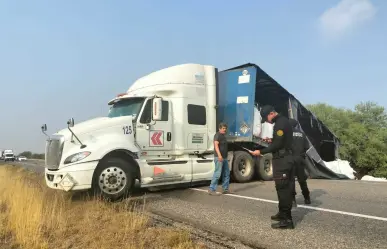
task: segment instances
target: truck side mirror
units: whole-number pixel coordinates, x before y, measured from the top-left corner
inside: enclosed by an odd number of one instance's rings
[[[160,121],[162,117],[162,98],[154,98],[152,104],[153,105],[152,112],[152,119],[155,121]]]
[[[43,134],[45,134],[49,139],[49,137],[46,133],[47,129],[47,125],[45,124],[44,123],[41,127],[41,130]]]
[[[68,127],[73,127],[74,125],[74,118],[71,118],[67,121]]]

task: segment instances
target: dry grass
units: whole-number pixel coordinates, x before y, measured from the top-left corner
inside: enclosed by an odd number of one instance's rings
[[[137,210],[131,211],[134,204],[128,201],[121,203],[107,203],[101,200],[91,199],[83,201],[73,201],[71,194],[52,190],[46,187],[43,178],[36,174],[14,166],[0,166],[0,248],[24,248],[33,249],[54,248],[58,249],[65,248],[96,248],[100,249],[129,248],[137,249],[170,248],[180,249],[191,248],[204,248],[193,243],[188,232],[174,229],[151,227],[147,216]]]

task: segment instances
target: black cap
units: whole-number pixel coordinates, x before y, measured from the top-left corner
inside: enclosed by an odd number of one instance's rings
[[[262,118],[261,121],[261,123],[263,123],[267,121],[267,116],[271,113],[269,112],[274,112],[275,110],[273,106],[269,105],[266,105],[262,107],[260,111],[260,114]]]

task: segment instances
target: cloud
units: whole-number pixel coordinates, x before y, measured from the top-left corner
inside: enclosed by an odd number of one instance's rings
[[[323,35],[330,39],[334,39],[339,38],[347,34],[352,31],[359,26],[368,21],[372,20],[376,13],[376,7],[372,4],[370,0],[341,0],[337,5],[328,9],[320,16],[319,20],[319,24]]]

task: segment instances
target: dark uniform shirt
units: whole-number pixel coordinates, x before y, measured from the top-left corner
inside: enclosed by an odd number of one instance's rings
[[[298,121],[294,120],[295,119],[290,119],[290,123],[293,127],[293,143],[292,150],[294,155],[296,156],[300,156],[305,157],[305,154],[306,152],[309,148],[309,144],[306,136],[304,132],[303,133],[299,127],[298,129]]]
[[[272,142],[268,147],[261,150],[261,154],[272,153],[278,152],[282,149],[289,150],[291,150],[293,141],[293,129],[289,121],[289,119],[283,116],[278,114],[273,120],[273,122],[275,122],[273,129],[273,137]]]
[[[293,128],[293,144],[292,151],[293,149],[293,154],[298,156],[302,156],[304,157],[306,152],[309,148],[309,144],[307,139],[305,135],[302,131],[297,128]]]
[[[228,150],[228,146],[227,141],[225,135],[219,132],[217,132],[214,136],[214,141],[218,141],[219,143],[219,150],[223,158],[227,158]],[[214,153],[215,157],[218,157],[218,155],[215,149],[214,148]]]

